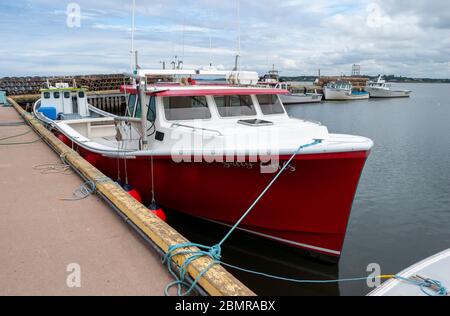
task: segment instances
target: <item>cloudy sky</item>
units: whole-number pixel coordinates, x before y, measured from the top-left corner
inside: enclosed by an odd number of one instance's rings
[[[373,75],[380,73],[419,77],[450,78],[450,0],[307,0],[241,0],[241,44],[242,68],[256,70],[263,73],[274,64],[285,75],[316,74],[319,67],[323,74],[349,74],[353,63],[361,64],[363,73]],[[112,73],[128,71],[130,63],[131,0],[2,0],[0,6],[0,27],[2,38],[0,49],[0,76],[26,75]],[[185,67],[204,67],[211,62],[218,68],[232,68],[237,45],[236,0],[137,0],[136,47],[139,51],[141,67],[159,69],[161,60],[170,63],[175,55],[184,57]],[[76,3],[81,10],[80,28],[76,20],[67,17],[69,3]]]

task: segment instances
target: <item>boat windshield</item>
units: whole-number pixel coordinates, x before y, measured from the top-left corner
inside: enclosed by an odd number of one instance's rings
[[[163,100],[165,114],[165,118],[170,121],[188,120],[203,119],[211,119],[211,113],[209,109],[207,104],[207,100],[205,96],[183,96],[181,97],[164,97]]]
[[[350,84],[344,83],[331,83],[329,86],[329,88],[334,89],[344,89],[348,90],[352,89],[352,86]]]
[[[215,96],[214,99],[219,113],[221,117],[251,116],[256,116],[256,110],[250,95],[228,95],[226,96]]]
[[[261,110],[262,111],[264,115],[281,114],[285,113],[281,102],[278,96],[276,95],[266,94],[268,95],[257,95],[257,97]]]
[[[127,114],[131,117],[133,116],[134,112],[134,110],[137,98],[135,94],[130,94],[129,97],[127,107]]]

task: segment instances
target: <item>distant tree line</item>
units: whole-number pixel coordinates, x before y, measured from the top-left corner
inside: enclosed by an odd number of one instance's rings
[[[415,82],[434,83],[450,83],[450,79],[442,79],[422,78],[412,78],[400,76],[390,75],[386,75],[385,74],[384,79],[389,82]]]
[[[421,78],[413,78],[401,76],[391,75],[384,75],[383,77],[386,81],[391,82],[410,82],[415,83],[413,82],[420,83],[450,83],[450,79],[443,79]],[[289,81],[297,81],[304,82],[315,81],[317,78],[317,76],[309,76],[303,75],[305,76],[284,76],[280,77],[280,81],[284,82]],[[378,78],[378,76],[371,76],[363,75],[360,77],[367,78],[373,80]]]

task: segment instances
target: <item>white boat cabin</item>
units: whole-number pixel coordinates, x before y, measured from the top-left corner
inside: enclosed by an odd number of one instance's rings
[[[377,81],[372,81],[368,82],[368,87],[381,89],[390,90],[392,87],[393,86],[389,83],[385,83],[387,82],[380,77],[382,76],[380,76]]]
[[[314,139],[325,140],[322,145],[315,146],[313,152],[337,152],[347,148],[345,137],[336,137],[337,141],[325,149],[325,141],[330,139],[327,128],[319,123],[290,118],[287,113],[279,96],[289,93],[285,90],[258,86],[252,73],[220,72],[227,78],[228,84],[207,83],[193,80],[193,73],[183,74],[178,73],[172,74],[140,70],[139,80],[148,79],[139,87],[135,84],[122,86],[121,91],[127,95],[127,108],[122,117],[101,111],[88,104],[83,90],[59,87],[42,90],[42,99],[35,104],[35,113],[38,118],[54,126],[73,142],[91,152],[111,156],[123,155],[127,152],[127,157],[145,156],[149,154],[164,156],[170,155],[181,146],[184,154],[184,140],[199,137],[208,143],[208,147],[196,146],[193,142],[186,150],[193,154],[201,154],[210,147],[219,149],[225,154],[239,152],[251,155],[275,151],[280,154],[290,153],[298,148],[299,143],[307,143]],[[148,84],[157,75],[180,77],[178,82],[166,82],[158,81],[153,84]],[[355,146],[352,142],[352,151],[360,150],[362,146]],[[362,138],[363,150],[369,143]],[[196,71],[196,75],[205,75],[204,71]],[[244,85],[242,81],[250,84]]]
[[[282,103],[277,95],[287,93],[287,91],[279,89],[261,88],[229,87],[224,86],[216,87],[206,86],[176,87],[172,86],[165,89],[161,87],[154,92],[150,91],[145,92],[148,99],[144,102],[148,105],[148,121],[152,122],[157,117],[164,122],[173,122],[203,120],[207,123],[213,120],[217,120],[231,118],[260,118],[264,116],[277,114],[287,116]],[[142,107],[136,90],[129,85],[128,87],[122,87],[122,91],[126,91],[129,95],[127,104],[128,106],[126,115],[133,118],[141,118]]]
[[[52,120],[60,120],[73,119],[87,117],[90,115],[88,105],[86,91],[80,88],[72,88],[67,85],[69,84],[57,84],[56,86],[41,90],[41,95],[39,112],[43,114],[48,118]]]
[[[349,82],[341,82],[337,81],[339,82],[332,82],[326,85],[328,89],[341,90],[347,90],[351,91],[353,88],[352,84]]]
[[[277,89],[288,90],[289,92],[291,87],[289,83],[282,82],[278,83],[275,87]]]

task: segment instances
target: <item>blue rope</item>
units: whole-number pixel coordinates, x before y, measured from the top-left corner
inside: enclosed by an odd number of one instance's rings
[[[191,242],[170,246],[167,253],[162,259],[163,264],[166,264],[169,272],[173,276],[175,280],[167,285],[164,291],[165,295],[169,296],[169,290],[176,285],[178,296],[188,296],[193,292],[195,287],[204,274],[217,264],[221,264],[227,267],[248,273],[265,277],[289,282],[298,283],[322,284],[361,281],[367,280],[374,277],[348,278],[324,280],[307,280],[283,277],[247,269],[226,263],[221,261],[221,247],[224,243],[242,222],[277,180],[290,164],[297,154],[303,149],[322,143],[323,140],[316,140],[313,142],[305,145],[301,145],[284,165],[272,180],[258,197],[240,218],[231,228],[218,244],[211,246],[207,246]],[[444,296],[448,295],[448,291],[438,280],[426,279],[422,281],[407,279],[398,275],[394,278],[419,286],[422,292],[429,296]],[[200,272],[190,285],[186,280],[186,275],[190,264],[194,261],[203,257],[207,257],[211,258],[212,262]],[[182,255],[191,255],[179,266],[179,276],[172,268],[172,263],[176,257]],[[193,247],[199,248],[197,250],[188,249]],[[187,289],[183,293],[183,286]],[[378,276],[379,279],[387,276]],[[434,294],[429,289],[435,290]]]
[[[290,158],[283,166],[277,174],[272,180],[269,184],[258,197],[248,209],[234,225],[225,236],[218,244],[218,246],[221,246],[241,223],[247,216],[272,186],[290,164],[297,154],[303,149],[317,145],[324,141],[318,139],[313,142],[308,144],[299,146],[299,147]]]
[[[349,282],[360,281],[364,281],[375,278],[372,276],[367,277],[349,278],[338,279],[320,280],[308,280],[291,278],[273,275],[249,269],[243,268],[223,262],[219,262],[223,265],[233,269],[252,274],[268,278],[289,282],[296,283],[316,283],[321,284],[334,283]]]
[[[164,291],[165,295],[170,296],[169,291],[171,287],[177,286],[177,296],[188,296],[191,294],[201,277],[215,265],[220,263],[221,255],[221,248],[217,245],[211,247],[194,243],[184,243],[186,244],[181,244],[170,246],[166,255],[162,259],[162,263],[167,265],[168,270],[175,280],[167,285]],[[203,269],[193,281],[191,285],[186,282],[186,274],[189,266],[193,261],[206,256],[210,257],[212,261],[208,266]],[[180,274],[175,273],[172,268],[172,262],[173,258],[182,255],[190,255],[182,264],[179,268]],[[196,246],[199,250],[196,251],[188,249],[175,252],[176,250],[184,248],[190,248]],[[183,293],[183,287],[188,289]]]
[[[430,279],[417,280],[409,278],[405,278],[399,275],[396,275],[395,278],[404,282],[419,286],[422,292],[428,296],[446,296],[449,294],[447,288],[443,286],[441,282],[436,280]]]
[[[228,232],[219,243],[212,247],[194,243],[185,243],[171,246],[166,254],[162,259],[163,264],[166,264],[169,272],[175,279],[175,281],[168,284],[165,289],[165,295],[168,296],[170,288],[176,286],[178,296],[187,296],[191,294],[201,277],[215,265],[221,263],[221,247],[224,243],[236,229],[273,185],[290,164],[297,154],[302,150],[309,147],[317,145],[323,142],[323,140],[317,139],[312,142],[298,147],[298,148],[280,170],[258,197]],[[195,260],[205,256],[210,257],[212,261],[205,269],[203,269],[190,286],[185,280],[188,267]],[[180,255],[190,255],[182,264],[179,268],[180,274],[178,275],[172,270],[172,259]],[[184,250],[178,250],[184,248],[189,248],[191,247],[198,247],[197,251],[188,249]],[[188,289],[183,293],[183,287]]]

